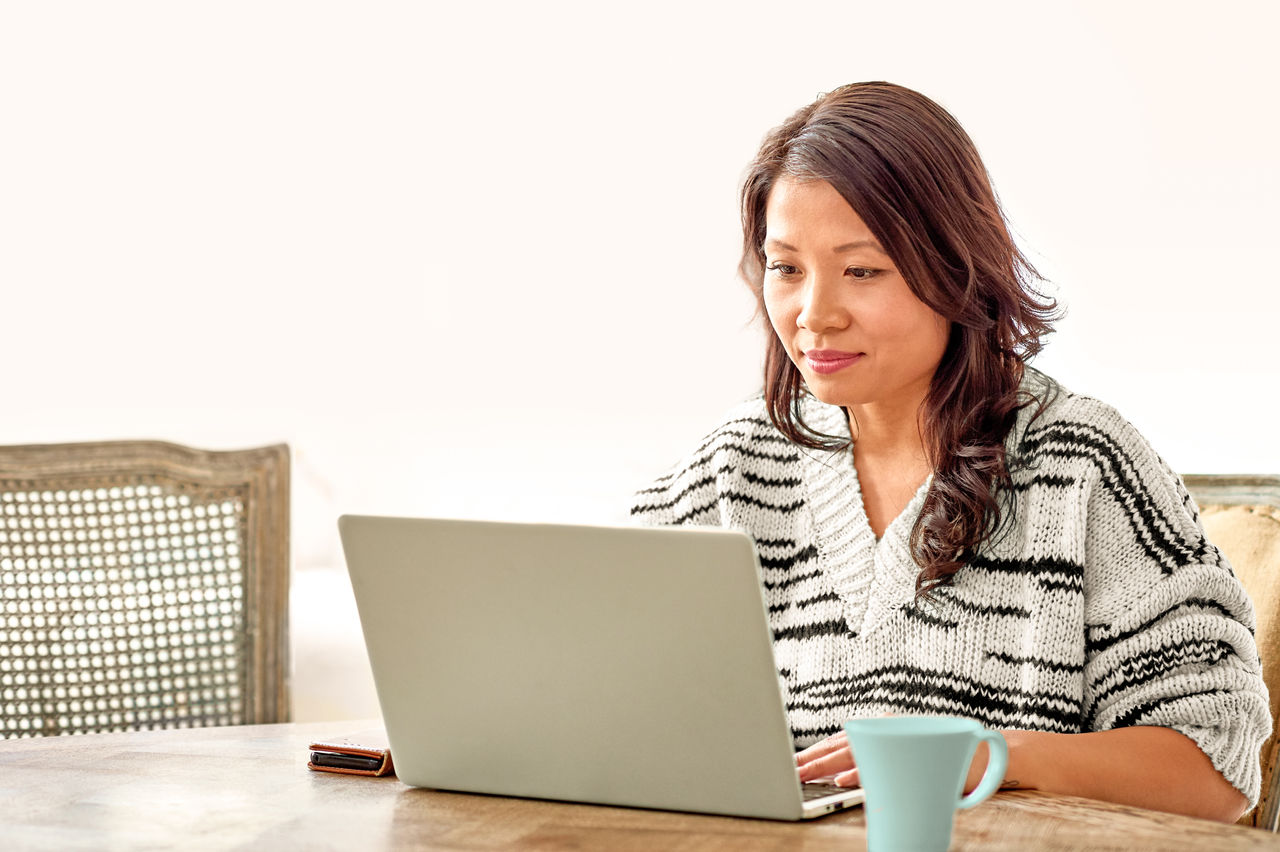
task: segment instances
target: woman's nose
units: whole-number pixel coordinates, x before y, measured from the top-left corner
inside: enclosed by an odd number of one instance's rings
[[[827,277],[813,276],[806,284],[803,295],[803,302],[796,321],[797,326],[816,333],[846,326],[849,320],[849,311],[842,298],[841,282],[833,282]]]

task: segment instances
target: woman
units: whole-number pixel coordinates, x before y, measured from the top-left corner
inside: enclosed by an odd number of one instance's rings
[[[1055,307],[1034,290],[1035,272],[1014,245],[975,146],[949,113],[919,93],[884,82],[844,86],[802,109],[767,137],[742,190],[743,272],[769,324],[764,395],[739,407],[678,468],[638,495],[632,516],[644,523],[717,525],[744,530],[756,540],[781,675],[803,780],[835,774],[837,784],[857,784],[857,771],[840,726],[848,718],[889,713],[960,715],[1003,731],[1011,750],[1006,785],[1080,795],[1229,821],[1237,818],[1259,798],[1259,748],[1272,726],[1253,633],[1253,608],[1220,552],[1207,542],[1184,486],[1138,433],[1110,407],[1061,388],[1025,364],[1049,330]],[[973,786],[986,764],[980,752],[969,775]]]

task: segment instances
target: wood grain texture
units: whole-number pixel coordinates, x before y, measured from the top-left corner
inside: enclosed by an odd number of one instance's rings
[[[307,771],[308,743],[349,733],[378,723],[340,722],[105,734],[0,742],[0,844],[7,850],[165,849],[169,848],[507,850],[671,850],[741,852],[852,850],[865,848],[865,819],[860,808],[806,823],[790,823],[458,794],[409,788],[394,778],[371,778]],[[1074,798],[1019,791],[1000,793],[977,808],[957,814],[952,850],[1231,850],[1280,850],[1280,838],[1265,831]]]
[[[1280,475],[1236,474],[1186,474],[1183,478],[1188,490],[1201,507],[1211,504],[1230,505],[1260,504],[1280,507]]]

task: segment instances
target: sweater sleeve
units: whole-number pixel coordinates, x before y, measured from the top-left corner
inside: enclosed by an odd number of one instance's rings
[[[645,526],[720,526],[722,521],[717,491],[718,467],[717,456],[724,443],[723,436],[726,428],[722,426],[704,439],[700,446],[650,485],[635,494],[630,512],[632,521]]]
[[[721,522],[711,459],[695,457],[684,460],[653,483],[635,494],[630,511],[632,522],[647,526],[719,526]]]
[[[1206,540],[1197,509],[1179,476],[1166,465],[1136,430],[1113,410],[1099,404],[1101,414],[1075,426],[1080,444],[1088,447],[1092,470],[1084,513],[1086,663],[1084,673],[1084,725],[1093,731],[1148,724],[1175,729],[1195,741],[1220,773],[1255,805],[1261,782],[1259,751],[1271,728],[1268,698],[1253,632],[1255,623],[1253,605],[1221,552]]]
[[[678,464],[648,487],[636,492],[630,513],[633,521],[641,525],[664,526],[740,526],[743,507],[750,504],[783,512],[796,509],[796,504],[776,505],[776,486],[794,486],[797,481],[788,478],[787,469],[796,462],[796,450],[771,426],[761,398],[755,397],[731,409],[721,424]]]

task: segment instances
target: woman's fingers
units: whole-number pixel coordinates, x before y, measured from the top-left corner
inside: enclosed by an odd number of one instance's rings
[[[842,787],[856,787],[860,784],[858,771],[856,768],[850,771],[838,774],[833,779],[836,785]]]
[[[801,781],[807,781],[847,772],[854,767],[852,755],[849,749],[845,748],[805,763],[798,768],[799,776]]]
[[[831,776],[838,786],[855,787],[860,783],[846,733],[841,731],[826,738],[797,753],[796,760],[801,782]],[[889,717],[897,714],[885,713],[881,717]]]
[[[804,749],[796,754],[797,765],[803,765],[811,761],[828,755],[848,746],[846,735],[843,731],[832,735]]]
[[[847,772],[853,769],[853,759],[845,735],[840,732],[808,748],[797,754],[797,762],[800,781],[806,781]]]

